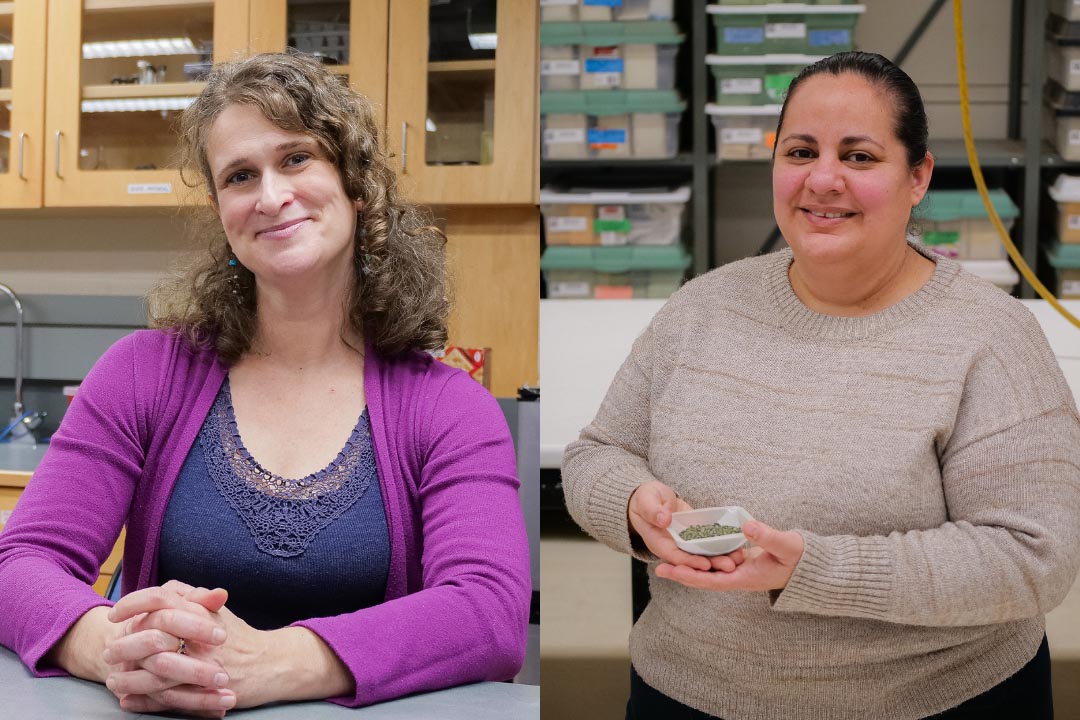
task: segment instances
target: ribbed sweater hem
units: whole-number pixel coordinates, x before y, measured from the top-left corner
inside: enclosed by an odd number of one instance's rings
[[[833,669],[784,666],[784,647],[762,648],[760,654],[739,653],[737,663],[714,657],[724,649],[686,647],[686,635],[665,625],[658,614],[648,620],[648,629],[636,627],[631,636],[631,658],[634,668],[647,684],[684,704],[725,720],[868,720],[917,720],[948,710],[988,690],[1017,672],[1034,657],[1045,633],[1043,617],[995,626],[993,631],[967,647],[951,647],[929,657],[922,655],[879,663]],[[702,668],[695,651],[704,651],[717,662],[712,668]],[[697,671],[687,671],[690,664],[699,665]]]

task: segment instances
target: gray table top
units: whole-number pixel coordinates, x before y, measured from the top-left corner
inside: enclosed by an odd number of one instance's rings
[[[308,702],[228,712],[227,717],[248,720],[391,720],[538,720],[540,716],[540,686],[487,682],[418,695],[363,708],[351,709],[324,702]],[[55,720],[59,718],[79,718],[83,720],[129,720],[133,718],[160,718],[164,716],[126,713],[120,709],[117,700],[104,686],[74,678],[34,678],[16,656],[6,648],[0,647],[0,690],[3,716],[25,720]]]

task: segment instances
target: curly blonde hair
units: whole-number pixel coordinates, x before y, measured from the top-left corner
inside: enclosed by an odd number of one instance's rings
[[[445,347],[450,303],[444,253],[446,237],[420,209],[401,200],[388,154],[382,145],[372,104],[314,59],[296,52],[263,54],[214,67],[200,96],[179,118],[181,176],[185,185],[196,190],[204,189],[217,199],[207,154],[209,128],[225,108],[235,104],[251,105],[282,130],[305,133],[316,140],[338,170],[349,199],[364,201],[357,220],[352,261],[355,281],[346,302],[348,322],[380,353],[390,355],[412,350],[433,350]],[[233,363],[251,348],[258,322],[254,274],[239,264],[231,266],[232,253],[220,221],[212,207],[200,205],[190,229],[209,239],[209,246],[178,274],[162,282],[149,296],[151,327],[176,329],[194,346],[214,346],[224,363]]]

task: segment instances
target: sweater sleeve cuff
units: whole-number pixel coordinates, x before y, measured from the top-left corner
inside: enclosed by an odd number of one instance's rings
[[[614,549],[632,556],[647,563],[658,561],[657,557],[642,546],[632,545],[627,510],[630,497],[636,488],[645,483],[655,479],[647,470],[634,464],[627,463],[613,468],[604,480],[595,484],[593,494],[589,497],[590,513],[597,537]],[[603,492],[594,492],[602,488]]]
[[[804,552],[785,588],[770,593],[770,602],[774,610],[788,612],[801,612],[821,615],[859,617],[878,619],[886,619],[893,576],[891,553],[884,538],[844,536],[825,537],[799,530],[804,540]]]

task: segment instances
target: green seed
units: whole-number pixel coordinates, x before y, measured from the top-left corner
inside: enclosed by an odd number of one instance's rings
[[[680,537],[684,540],[694,540],[720,536],[741,533],[741,528],[729,525],[713,524],[705,524],[703,525],[695,525],[688,527],[679,533]]]

